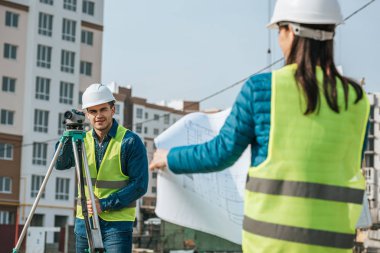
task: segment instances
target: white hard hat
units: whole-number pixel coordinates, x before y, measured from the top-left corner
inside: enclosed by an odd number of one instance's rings
[[[341,12],[340,6],[337,0],[277,0],[274,11],[273,15],[270,22],[267,26],[269,28],[276,28],[278,22],[291,22],[301,24],[326,24],[336,25],[343,24],[344,22]]]
[[[85,91],[82,96],[82,109],[85,109],[89,107],[109,102],[114,101],[115,99],[110,89],[104,85],[96,83],[94,83],[89,86]]]

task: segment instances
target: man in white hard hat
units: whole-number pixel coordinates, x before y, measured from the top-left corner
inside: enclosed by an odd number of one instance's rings
[[[135,220],[135,210],[136,200],[146,193],[148,181],[146,149],[140,139],[136,134],[120,125],[113,118],[115,111],[115,99],[111,91],[105,86],[101,84],[92,84],[84,92],[82,98],[82,109],[84,109],[93,129],[87,132],[84,139],[89,169],[94,181],[94,192],[96,199],[95,203],[99,217],[100,226],[105,250],[109,253],[131,252],[133,224]],[[84,220],[81,206],[77,204],[77,210],[75,226],[76,242],[76,253],[86,252],[88,245]],[[56,165],[57,169],[67,169],[74,166],[74,161],[70,143],[65,143],[62,153],[59,157]],[[87,205],[89,213],[93,212],[90,200],[88,200]]]

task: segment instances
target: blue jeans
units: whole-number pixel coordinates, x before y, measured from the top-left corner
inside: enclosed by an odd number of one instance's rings
[[[102,233],[103,244],[106,251],[106,253],[131,253],[132,251],[132,231],[128,232],[120,232]],[[76,237],[76,252],[78,253],[82,253],[87,252],[88,247],[88,243],[87,238],[77,234]]]

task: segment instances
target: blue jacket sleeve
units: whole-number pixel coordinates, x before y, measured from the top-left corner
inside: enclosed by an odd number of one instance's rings
[[[62,149],[61,149],[55,165],[56,169],[61,170],[70,169],[68,168],[74,167],[75,163],[73,152],[71,139],[69,138],[67,138],[63,144]],[[58,148],[59,142],[56,145],[56,149]]]
[[[148,185],[148,164],[146,150],[144,145],[139,137],[135,133],[128,131],[129,136],[123,139],[122,146],[122,155],[121,160],[123,173],[129,176],[129,184],[116,192],[103,199],[100,199],[100,203],[102,211],[117,210],[129,206],[146,193]]]
[[[230,114],[226,120],[218,135],[211,140],[203,144],[178,147],[173,148],[169,151],[168,158],[168,165],[171,171],[175,173],[204,173],[222,170],[233,165],[254,138],[255,134],[253,118],[253,101],[252,80],[250,79],[245,83],[234,104]]]

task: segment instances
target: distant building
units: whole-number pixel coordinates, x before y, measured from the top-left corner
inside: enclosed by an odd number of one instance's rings
[[[379,210],[380,206],[379,198],[380,194],[378,184],[380,173],[380,156],[379,158],[380,144],[380,94],[376,94],[370,93],[368,96],[370,100],[371,106],[368,127],[368,135],[367,140],[366,149],[364,153],[364,162],[363,167],[364,167],[367,184],[367,192],[370,206],[371,210],[372,220],[377,223],[380,223],[380,214]]]
[[[0,224],[8,223],[12,224],[25,222],[46,173],[55,149],[55,144],[64,130],[63,113],[67,110],[78,107],[80,103],[81,93],[90,83],[99,82],[101,73],[101,65],[103,26],[103,0],[85,0],[81,1],[65,0],[40,0],[36,1],[18,0],[0,0],[0,80],[1,84],[0,99],[0,178]],[[51,227],[73,224],[75,203],[75,173],[73,169],[66,171],[53,171],[32,221],[32,225]],[[49,243],[58,239],[49,234],[47,239]]]
[[[25,86],[26,80],[27,36],[29,7],[23,4],[13,3],[13,1],[0,1],[0,43],[1,47],[0,54],[0,80],[1,84],[0,99],[0,200],[0,224],[15,224],[17,214],[17,210],[20,205],[21,152],[21,148],[23,141],[24,122],[23,111],[23,98],[26,90]]]
[[[371,105],[369,120],[367,145],[364,154],[363,168],[365,173],[366,183],[366,191],[369,202],[370,211],[373,225],[371,229],[367,231],[367,238],[364,243],[367,247],[380,249],[380,184],[380,120],[380,93],[369,93],[368,95]]]

